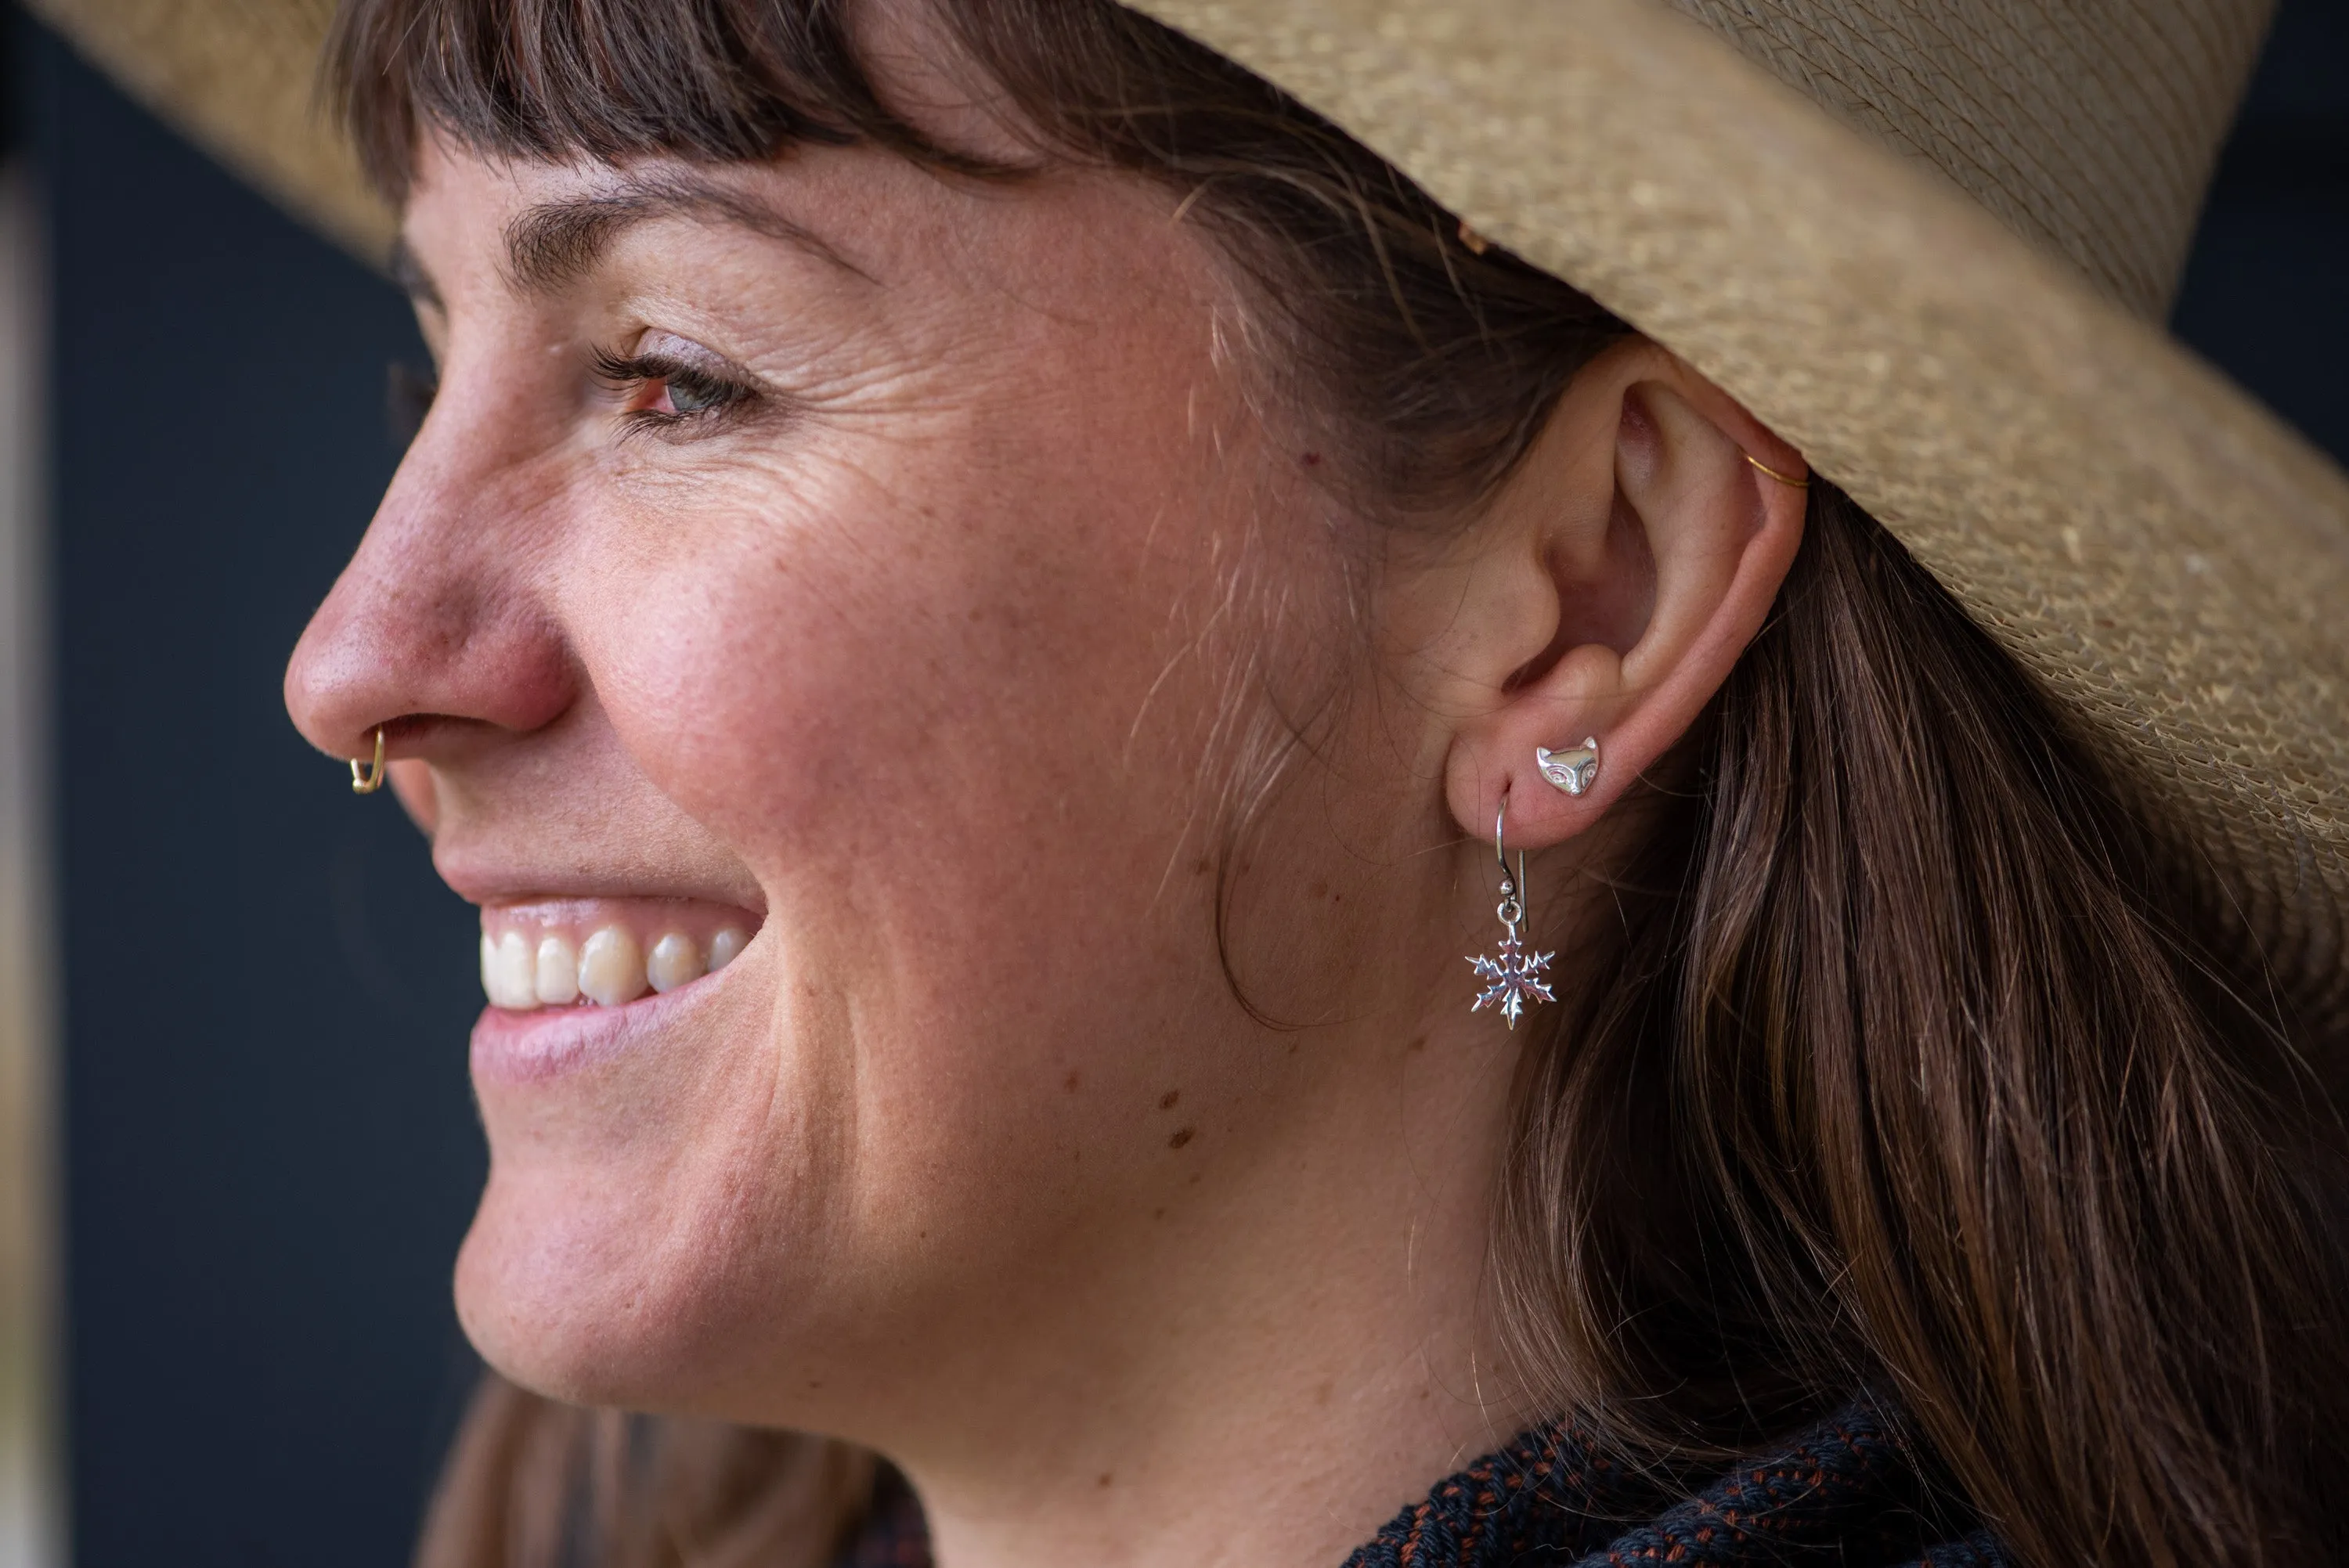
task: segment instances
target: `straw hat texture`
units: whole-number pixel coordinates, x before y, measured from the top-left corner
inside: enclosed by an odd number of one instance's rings
[[[2200,851],[2214,891],[2246,913],[2277,982],[2324,1020],[2349,1011],[2349,477],[2160,330],[2218,151],[2264,35],[2271,0],[1138,0],[1138,7],[1278,84],[1402,168],[1485,236],[1582,288],[1729,390],[1896,533],[2065,706],[2121,779]],[[104,66],[233,166],[351,246],[378,254],[390,223],[313,107],[312,71],[332,0],[33,0]]]

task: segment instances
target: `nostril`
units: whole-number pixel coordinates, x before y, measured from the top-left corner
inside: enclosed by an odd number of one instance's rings
[[[433,735],[449,726],[465,722],[446,715],[412,712],[382,721],[379,727],[392,747],[412,748],[425,742]]]
[[[355,769],[370,767],[378,772],[392,762],[426,758],[446,749],[470,733],[494,730],[494,726],[444,714],[409,713],[370,724],[339,745],[340,753],[350,760]]]
[[[362,744],[371,750],[377,727],[380,728],[385,738],[387,754],[390,758],[429,758],[455,749],[473,739],[498,732],[501,727],[483,720],[440,713],[410,713],[388,718],[363,733]]]

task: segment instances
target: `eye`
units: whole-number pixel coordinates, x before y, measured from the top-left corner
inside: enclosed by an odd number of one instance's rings
[[[680,368],[663,377],[658,384],[667,405],[665,411],[681,415],[699,414],[726,405],[734,389],[690,371]]]
[[[676,429],[712,423],[755,402],[760,395],[747,379],[713,356],[705,364],[657,346],[624,356],[605,352],[596,355],[596,376],[623,398],[623,417],[633,426]]]

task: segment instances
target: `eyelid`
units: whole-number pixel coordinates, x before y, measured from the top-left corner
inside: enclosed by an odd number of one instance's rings
[[[619,386],[654,380],[681,381],[688,380],[725,387],[746,396],[756,395],[760,388],[730,365],[705,365],[657,353],[616,354],[606,349],[595,353],[595,368],[599,377]]]
[[[644,408],[630,408],[622,414],[623,434],[648,433],[687,437],[729,424],[772,402],[775,395],[750,372],[690,340],[665,333],[648,333],[639,337],[635,351],[623,355],[605,348],[595,351],[596,377],[618,393],[657,381],[694,392],[716,395],[709,407],[673,413]],[[688,352],[670,352],[670,344]]]
[[[650,329],[639,334],[632,346],[623,354],[598,353],[598,362],[641,367],[657,367],[660,374],[689,373],[709,380],[737,386],[749,392],[764,390],[762,380],[746,367],[696,341],[670,332]]]
[[[699,342],[678,334],[657,328],[648,328],[638,335],[632,352],[636,356],[660,357],[698,363],[705,362],[714,366],[731,364],[725,356]]]

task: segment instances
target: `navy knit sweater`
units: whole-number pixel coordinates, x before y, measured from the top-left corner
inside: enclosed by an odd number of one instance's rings
[[[1770,1457],[1740,1464],[1693,1493],[1610,1461],[1581,1429],[1568,1423],[1537,1428],[1434,1487],[1423,1501],[1405,1508],[1343,1565],[1350,1568],[1611,1568],[1669,1563],[1686,1568],[2009,1568],[2010,1561],[1986,1531],[1949,1539],[1930,1522],[1930,1502],[1911,1454],[1878,1419],[1856,1408],[1816,1428]],[[866,1524],[836,1568],[932,1568],[926,1532],[911,1491],[894,1474],[886,1477]]]

